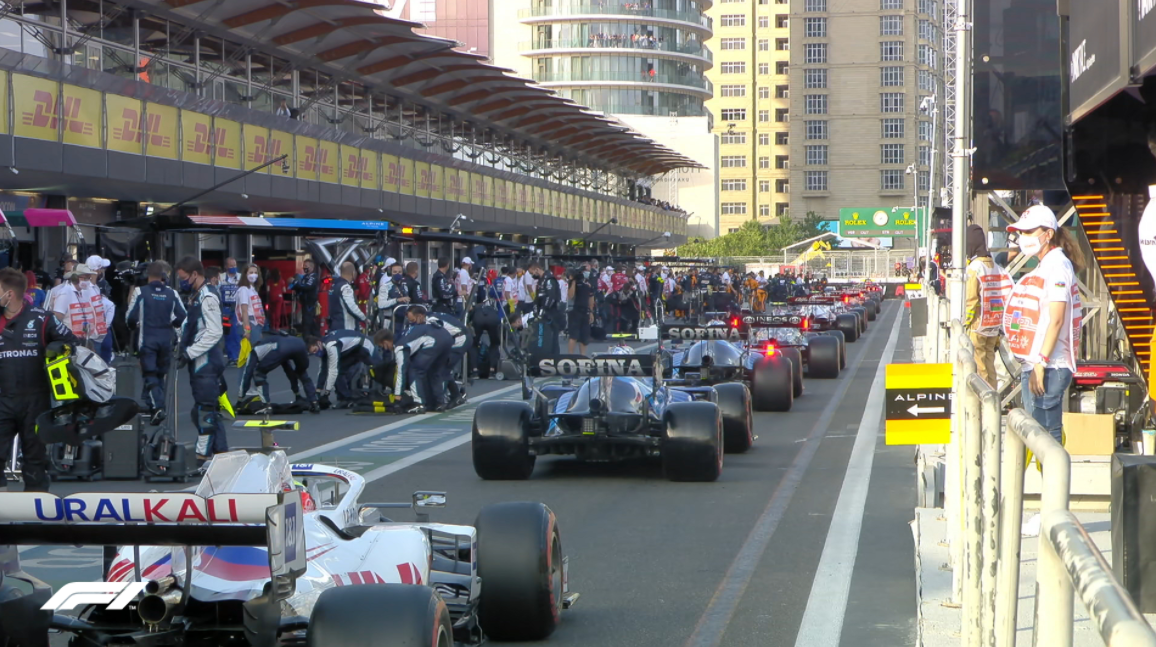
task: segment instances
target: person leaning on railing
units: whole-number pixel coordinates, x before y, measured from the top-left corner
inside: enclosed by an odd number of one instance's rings
[[[969,261],[966,273],[966,314],[964,324],[974,347],[974,354],[979,375],[994,388],[998,388],[995,361],[1005,306],[1013,285],[1011,278],[1004,269],[994,262],[986,244],[986,234],[980,225],[969,225],[966,234],[966,250]]]
[[[1078,353],[1082,312],[1076,273],[1083,265],[1083,257],[1074,239],[1058,225],[1055,215],[1047,206],[1035,205],[1024,212],[1016,223],[1007,227],[1009,233],[1019,233],[1018,242],[1021,253],[1039,258],[1038,266],[1020,279],[1013,289],[1003,319],[1003,326],[1011,351],[1022,363],[1021,388],[1024,408],[1059,442],[1063,441],[1062,398],[1072,379]]]

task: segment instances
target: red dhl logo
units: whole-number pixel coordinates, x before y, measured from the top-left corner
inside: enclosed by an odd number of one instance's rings
[[[347,159],[347,165],[345,169],[345,178],[350,179],[364,181],[372,181],[373,175],[368,172],[368,168],[369,158],[364,158],[356,154],[350,154]]]
[[[455,174],[448,177],[446,183],[446,192],[451,196],[459,196],[463,194],[463,187],[460,178]]]
[[[236,150],[224,145],[227,134],[227,129],[220,127],[213,129],[207,123],[199,123],[194,126],[193,139],[187,142],[186,151],[193,153],[211,155],[215,149],[217,159],[235,159]]]
[[[112,131],[114,139],[132,143],[141,143],[143,135],[148,134],[148,145],[163,148],[172,148],[172,137],[161,135],[162,116],[158,114],[148,114],[146,119],[142,119],[141,111],[125,107],[121,113],[122,125],[114,127]],[[142,130],[142,121],[144,122],[144,130]]]
[[[248,159],[249,163],[262,164],[268,162],[281,156],[281,141],[266,136],[256,135],[254,138],[254,150],[249,152]]]
[[[299,164],[300,171],[308,173],[315,173],[319,171],[324,175],[330,175],[335,171],[332,165],[327,164],[329,151],[319,146],[310,146],[306,145],[303,157]]]
[[[429,192],[434,192],[437,190],[435,177],[432,170],[421,170],[418,182],[418,190]]]
[[[390,163],[386,180],[386,183],[393,184],[403,187],[409,187],[412,183],[412,179],[406,176],[406,168],[399,163]]]
[[[58,116],[59,103],[58,99],[54,99],[53,94],[47,91],[38,90],[33,93],[34,107],[32,111],[22,113],[22,124],[28,126],[56,129],[59,123]],[[82,101],[79,97],[65,97],[63,108],[64,129],[75,134],[86,135],[92,135],[95,130],[94,124],[79,119]]]

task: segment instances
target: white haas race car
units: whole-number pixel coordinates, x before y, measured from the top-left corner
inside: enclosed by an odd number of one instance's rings
[[[236,451],[215,456],[196,492],[86,493],[62,498],[43,493],[0,493],[0,544],[0,579],[0,646],[48,647],[50,631],[73,634],[69,645],[118,645],[362,647],[400,645],[444,647],[481,644],[487,640],[540,640],[550,635],[578,594],[568,593],[567,566],[554,513],[542,503],[500,503],[482,508],[473,527],[429,522],[427,510],[445,506],[444,492],[416,492],[411,503],[358,503],[366,481],[354,471],[314,464],[289,465],[283,450],[265,454]],[[68,585],[57,592],[19,568],[17,544],[47,544],[120,546],[107,552],[105,582]],[[382,509],[414,507],[418,522],[394,522],[382,517]]]

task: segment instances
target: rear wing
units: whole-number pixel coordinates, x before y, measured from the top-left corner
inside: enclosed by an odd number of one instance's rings
[[[609,354],[590,357],[579,355],[562,355],[540,358],[528,367],[528,375],[535,377],[653,377],[655,369],[655,355],[629,354]]]
[[[676,324],[664,324],[661,329],[662,333],[662,339],[678,342],[717,341],[739,342],[746,336],[737,317],[726,326],[707,326]]]
[[[811,327],[810,317],[804,314],[798,313],[790,314],[750,314],[742,316],[742,322],[745,327],[750,328],[771,328],[775,327],[786,328],[796,328],[806,331]]]

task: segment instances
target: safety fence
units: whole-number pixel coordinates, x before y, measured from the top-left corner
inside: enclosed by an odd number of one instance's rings
[[[719,258],[719,265],[732,267],[741,266],[747,271],[756,271],[774,266],[792,266],[796,273],[809,273],[826,276],[830,279],[870,279],[879,281],[888,280],[914,280],[917,274],[915,250],[837,250],[808,252],[805,259],[800,258],[802,251],[796,250],[765,256],[742,256]]]
[[[1042,474],[1041,513],[1034,614],[1034,645],[1053,647],[1071,647],[1073,640],[1073,595],[1077,591],[1099,635],[1109,647],[1156,647],[1156,634],[1111,572],[1111,568],[1069,508],[1071,459],[1065,448],[1022,408],[1012,409],[1003,420],[1000,394],[978,375],[972,344],[958,320],[953,320],[954,367],[958,431],[958,461],[960,488],[944,503],[957,506],[958,515],[947,515],[952,534],[962,526],[963,540],[952,537],[953,563],[962,610],[962,647],[1015,647],[1025,475],[1028,450],[1034,455]]]

